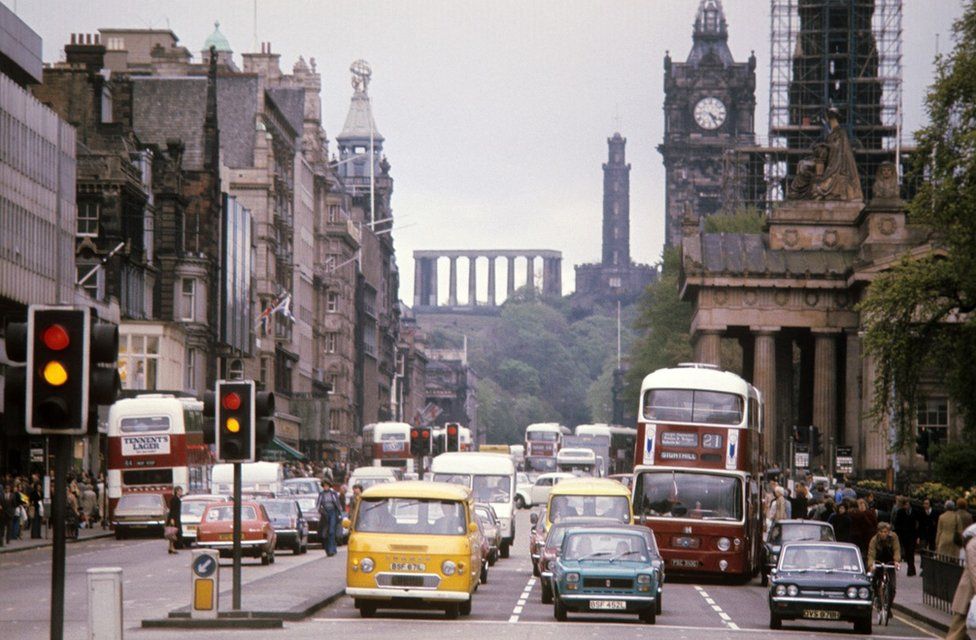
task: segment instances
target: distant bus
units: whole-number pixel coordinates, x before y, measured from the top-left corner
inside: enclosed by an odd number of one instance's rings
[[[571,434],[568,428],[557,423],[536,423],[527,425],[525,435],[525,471],[530,472],[550,472],[556,470],[556,455],[561,445],[562,436]]]
[[[410,447],[410,435],[411,427],[408,423],[396,422],[382,422],[364,425],[362,436],[362,458],[370,466],[399,467],[404,473],[414,473],[414,462]]]

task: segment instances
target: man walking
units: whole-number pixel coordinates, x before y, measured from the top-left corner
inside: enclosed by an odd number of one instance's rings
[[[918,535],[917,526],[917,517],[913,514],[909,499],[905,496],[898,496],[896,506],[892,513],[891,522],[895,533],[899,541],[907,567],[907,576],[914,576],[916,572],[914,557],[915,553],[915,543]]]
[[[316,507],[320,515],[320,535],[326,555],[331,557],[337,553],[336,542],[336,534],[341,508],[338,494],[332,487],[331,479],[326,478],[322,480],[322,490],[319,494]]]

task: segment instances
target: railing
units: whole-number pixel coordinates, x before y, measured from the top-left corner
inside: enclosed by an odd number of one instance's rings
[[[951,612],[951,605],[958,584],[964,570],[964,566],[958,558],[936,554],[928,550],[920,551],[923,588],[923,603],[948,613]]]

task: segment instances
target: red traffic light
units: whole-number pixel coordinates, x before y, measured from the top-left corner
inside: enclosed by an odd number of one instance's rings
[[[418,430],[414,429],[412,431],[411,429],[411,433],[410,437],[413,439],[416,439],[419,435],[419,434]]]
[[[427,429],[423,430],[422,435],[423,438],[428,438],[430,434],[429,430],[425,430]]]
[[[241,399],[240,395],[234,392],[230,392],[221,399],[221,403],[224,409],[235,411],[241,407]]]
[[[453,426],[449,426],[451,427],[448,427],[448,434],[451,435],[455,435],[457,432],[457,428]]]
[[[62,351],[70,345],[70,338],[66,329],[60,324],[52,324],[42,331],[42,343],[49,349],[55,351]]]

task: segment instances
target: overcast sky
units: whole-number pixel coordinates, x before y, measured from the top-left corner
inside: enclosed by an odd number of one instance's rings
[[[573,264],[600,261],[603,163],[607,156],[606,138],[618,129],[626,139],[631,172],[631,249],[634,261],[652,263],[659,259],[664,237],[664,171],[657,145],[663,140],[663,57],[668,49],[676,62],[687,57],[698,0],[489,0],[478,2],[463,0],[258,0],[255,38],[254,0],[2,0],[42,36],[45,61],[58,61],[71,32],[94,32],[99,28],[170,28],[196,56],[217,19],[236,54],[255,49],[254,42],[270,41],[288,73],[298,56],[314,57],[323,76],[323,122],[330,140],[341,131],[351,96],[349,64],[359,57],[369,61],[374,71],[370,91],[378,129],[382,133],[395,182],[393,205],[397,221],[394,233],[401,276],[401,298],[412,305],[414,249],[555,249],[564,252],[564,294],[573,288]],[[905,0],[903,20],[904,131],[913,132],[924,121],[923,100],[937,46],[945,53],[950,47],[951,23],[962,12],[960,0]],[[769,0],[724,0],[731,50],[737,61],[745,61],[753,49],[758,60],[756,130],[764,138],[768,127]],[[458,290],[464,299],[468,281],[462,277]]]

